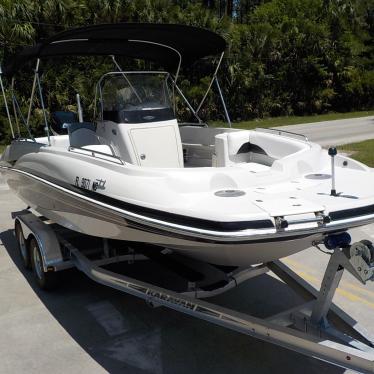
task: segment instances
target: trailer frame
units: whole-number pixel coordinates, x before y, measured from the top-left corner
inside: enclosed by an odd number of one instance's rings
[[[68,231],[43,217],[37,216],[28,210],[12,213],[16,225],[21,225],[24,243],[36,242],[41,261],[40,268],[44,275],[55,274],[66,269],[75,267],[96,282],[125,293],[141,298],[153,307],[164,306],[177,311],[300,353],[342,367],[365,373],[374,373],[374,339],[347,314],[332,302],[335,293],[344,271],[348,271],[364,284],[370,280],[374,280],[374,248],[370,241],[365,240],[351,245],[337,246],[331,250],[330,257],[323,279],[320,291],[318,291],[279,260],[256,266],[231,270],[220,270],[212,265],[189,259],[177,259],[185,266],[193,266],[200,271],[216,275],[221,271],[223,281],[217,283],[215,287],[207,287],[206,281],[200,282],[189,281],[184,292],[178,292],[110,271],[102,266],[125,261],[129,263],[148,260],[147,255],[136,250],[130,246],[125,254],[121,254],[109,247],[107,240],[103,239],[101,248],[80,249],[69,240]],[[227,291],[252,278],[271,271],[305,300],[303,304],[265,319],[258,318],[199,299],[215,296]],[[171,256],[171,250],[164,249],[160,256]],[[93,253],[100,253],[99,258],[89,258]]]

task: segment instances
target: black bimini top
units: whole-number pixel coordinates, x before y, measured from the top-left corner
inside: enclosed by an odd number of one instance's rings
[[[226,47],[226,42],[220,35],[208,30],[190,26],[170,24],[124,23],[116,24],[102,24],[76,28],[59,33],[32,46],[24,49],[19,53],[9,58],[6,62],[3,70],[4,74],[11,77],[24,65],[32,59],[74,55],[84,56],[105,55],[126,56],[132,58],[137,58],[154,61],[165,67],[178,66],[180,53],[183,65],[189,65],[197,60],[210,55],[215,55],[224,51]]]

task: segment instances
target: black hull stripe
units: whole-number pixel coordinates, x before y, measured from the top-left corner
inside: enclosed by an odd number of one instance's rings
[[[216,244],[234,245],[257,244],[264,243],[285,242],[308,238],[314,234],[314,233],[294,235],[282,237],[273,237],[261,239],[256,239],[252,240],[248,239],[238,240],[229,240],[209,239],[197,237],[193,235],[185,234],[180,234],[166,230],[155,228],[148,225],[132,221],[131,219],[125,218],[126,224],[129,228],[151,233],[157,235],[182,239],[183,240],[205,243]],[[67,184],[63,182],[58,184],[53,182],[54,178],[49,178],[49,181],[43,182],[44,177],[38,176],[34,176],[43,180],[40,183],[48,183],[57,184],[57,186],[51,188],[57,188],[60,186],[66,189],[65,184],[70,187],[69,190],[84,196],[81,192],[86,190]],[[26,177],[32,178],[34,174],[22,169],[11,168],[5,167],[9,170],[21,171],[27,173]]]
[[[352,218],[362,216],[374,214],[374,204],[362,207],[343,210],[339,211],[332,212],[331,211],[330,216],[332,220],[340,220]]]
[[[176,238],[196,242],[216,244],[239,245],[254,244],[295,241],[293,240],[303,239],[315,235],[315,233],[301,234],[289,236],[280,237],[280,236],[261,239],[255,239],[251,240],[246,238],[246,239],[229,240],[209,239],[198,237],[187,233],[183,234],[172,232],[166,230],[160,229],[155,228],[148,225],[143,225],[136,222],[126,219],[128,227],[157,235]]]
[[[197,229],[208,230],[223,232],[232,232],[250,229],[264,229],[275,228],[271,220],[238,221],[234,222],[224,222],[214,221],[176,214],[145,207],[126,202],[89,190],[78,187],[41,173],[38,173],[26,168],[13,169],[23,171],[74,192],[84,196],[115,207],[126,210],[132,213],[142,215],[150,218],[173,223],[176,224],[193,227]]]

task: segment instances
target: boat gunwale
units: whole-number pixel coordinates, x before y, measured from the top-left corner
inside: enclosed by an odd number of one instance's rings
[[[298,228],[279,231],[274,228],[250,229],[235,231],[221,231],[207,230],[195,227],[181,225],[170,222],[157,219],[125,210],[90,197],[82,193],[86,190],[75,187],[77,191],[49,181],[26,171],[11,167],[0,165],[0,169],[9,171],[19,173],[37,180],[54,188],[69,194],[79,199],[84,200],[90,204],[98,205],[113,213],[120,214],[124,219],[146,227],[150,230],[157,229],[168,235],[172,232],[191,239],[196,240],[200,239],[217,242],[225,243],[229,242],[239,244],[258,242],[266,242],[292,240],[298,238],[341,231],[345,231],[350,228],[361,226],[374,222],[374,204],[350,209],[354,211],[361,208],[373,207],[373,214],[361,216],[354,216],[339,220],[334,220],[329,223],[317,227],[309,228]],[[99,196],[106,196],[101,194],[96,194]],[[163,211],[158,212],[165,213]]]

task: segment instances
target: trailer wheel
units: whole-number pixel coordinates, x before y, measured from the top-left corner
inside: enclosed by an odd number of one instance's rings
[[[23,233],[22,227],[19,221],[17,219],[15,222],[15,234],[17,242],[19,252],[24,268],[29,269],[31,269],[31,260],[29,248],[26,240]]]
[[[35,238],[32,238],[30,242],[30,252],[33,271],[39,287],[44,290],[51,290],[55,288],[57,284],[57,273],[53,272],[45,272],[43,266],[43,261],[40,249],[38,244]]]

